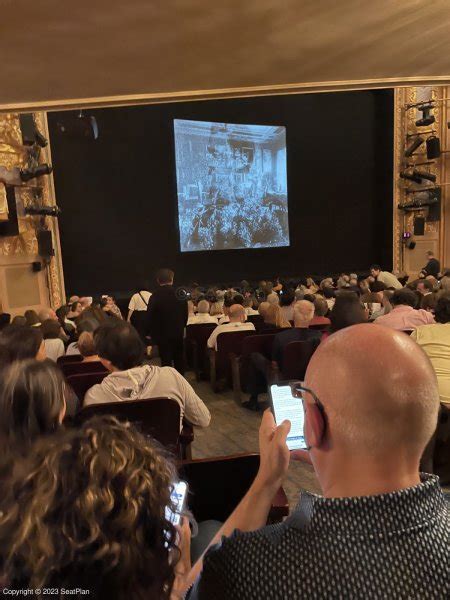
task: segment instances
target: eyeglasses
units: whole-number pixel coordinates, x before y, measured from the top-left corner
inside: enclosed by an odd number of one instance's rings
[[[313,390],[304,386],[302,381],[296,381],[290,383],[291,391],[294,397],[302,399],[304,403],[305,399],[304,393],[310,394],[314,402],[317,406],[322,414],[325,415],[324,407],[320,400]]]

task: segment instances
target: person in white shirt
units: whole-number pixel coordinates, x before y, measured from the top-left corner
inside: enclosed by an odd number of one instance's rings
[[[95,385],[87,391],[84,400],[84,405],[134,400],[146,400],[163,397],[173,399],[180,405],[180,429],[181,431],[183,417],[193,425],[200,427],[205,427],[209,425],[211,417],[208,409],[183,376],[175,369],[171,367],[160,367],[143,363],[145,356],[145,348],[135,329],[128,322],[117,322],[104,325],[98,328],[94,335],[95,349],[102,363],[111,373],[99,384]]]
[[[148,286],[144,285],[141,290],[135,293],[131,298],[128,307],[128,314],[127,321],[133,325],[139,333],[142,339],[145,339],[147,324],[147,309],[150,298],[152,294],[147,290]]]
[[[187,325],[192,325],[196,324],[209,323],[217,324],[217,318],[209,314],[210,307],[208,300],[199,300],[197,307],[197,315],[190,315],[188,318]]]
[[[46,319],[41,325],[41,330],[44,340],[44,344],[47,358],[57,363],[57,359],[65,354],[64,342],[59,338],[61,327],[58,321],[51,319]]]
[[[246,316],[245,310],[243,306],[239,304],[233,304],[229,309],[229,316],[230,322],[217,326],[211,334],[207,342],[208,349],[209,348],[217,350],[217,338],[219,334],[229,332],[242,331],[246,330],[253,331],[255,330],[254,324],[249,322],[245,322]]]
[[[391,273],[387,271],[382,271],[379,265],[372,265],[370,268],[370,273],[376,280],[381,282],[385,284],[386,288],[400,289],[403,287],[399,280]]]

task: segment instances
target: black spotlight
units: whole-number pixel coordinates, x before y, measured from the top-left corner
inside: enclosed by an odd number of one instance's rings
[[[417,136],[414,140],[408,147],[405,151],[404,153],[405,157],[409,157],[421,146],[425,139],[420,136]]]
[[[413,169],[413,176],[417,177],[418,178],[427,180],[435,183],[437,178],[435,174],[425,171],[417,169]]]
[[[414,182],[415,183],[419,184],[422,183],[422,178],[414,173],[411,174],[404,171],[403,171],[401,172],[400,173],[400,177],[403,179],[409,180]]]
[[[422,113],[422,118],[417,120],[414,124],[418,127],[421,127],[430,125],[435,122],[435,117],[430,112],[433,107],[433,104],[425,104],[418,108]]]
[[[427,158],[430,159],[435,159],[439,158],[441,153],[440,146],[440,141],[438,137],[434,136],[430,136],[426,141],[427,153]]]

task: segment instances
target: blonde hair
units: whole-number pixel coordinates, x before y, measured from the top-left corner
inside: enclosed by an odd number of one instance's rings
[[[265,313],[264,314],[264,321],[269,324],[275,325],[278,328],[286,328],[291,327],[291,324],[284,318],[280,308],[278,304],[270,304]]]

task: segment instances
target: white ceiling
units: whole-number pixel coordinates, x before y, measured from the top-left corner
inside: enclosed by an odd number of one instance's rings
[[[387,80],[393,85],[411,79],[419,83],[450,79],[450,0],[121,0],[38,0],[0,0],[0,108],[78,105],[81,99],[119,101],[127,101],[138,95],[149,96],[155,100],[194,96],[196,90],[208,90],[211,95],[236,95],[254,87],[263,91],[267,86],[295,84],[307,90],[322,84],[329,89],[347,85],[364,86]]]

